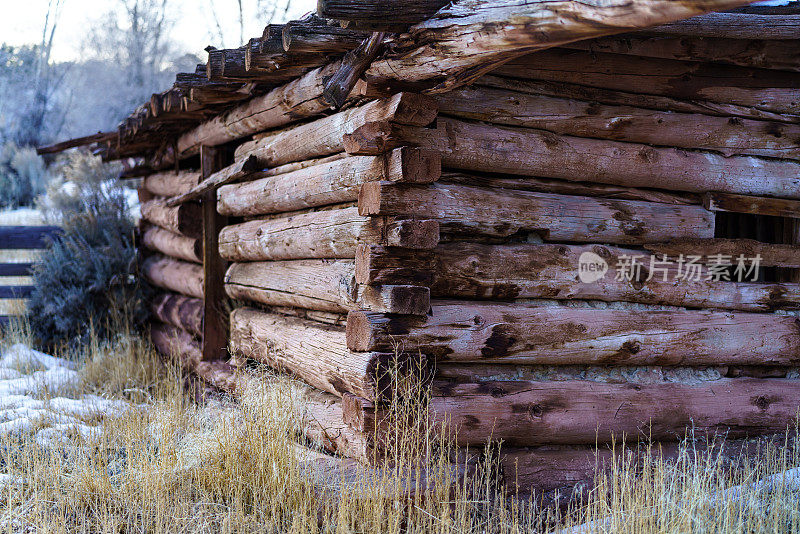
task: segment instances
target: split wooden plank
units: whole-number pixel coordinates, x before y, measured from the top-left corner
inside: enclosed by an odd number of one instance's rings
[[[404,350],[423,353],[443,361],[550,365],[793,365],[800,361],[800,323],[796,317],[765,314],[706,311],[656,311],[580,308],[558,305],[504,304],[463,301],[434,301],[431,312],[425,319],[396,317],[365,312],[350,312],[347,323],[348,345],[351,350],[380,351],[397,339],[402,339]]]
[[[440,183],[423,186],[402,186],[384,182],[368,182],[362,186],[358,202],[359,214],[366,215],[409,216],[438,220],[443,231],[504,237],[521,232],[539,232],[546,240],[561,241],[600,241],[612,243],[641,243],[680,237],[713,237],[714,225],[712,213],[698,206],[676,206],[656,203],[567,196],[520,191],[497,190]]]
[[[340,396],[348,392],[376,402],[387,395],[397,372],[410,367],[408,357],[399,358],[390,353],[351,353],[346,346],[344,329],[298,318],[281,316],[245,307],[233,311],[230,318],[231,344],[234,351],[249,358],[262,362],[277,370],[288,372],[316,388]],[[416,356],[416,365],[422,365],[424,357]]]
[[[294,211],[313,207],[357,201],[360,186],[367,181],[383,180],[413,183],[431,183],[441,175],[441,158],[438,153],[423,149],[407,147],[398,149],[384,156],[358,156],[348,157],[294,171],[247,182],[221,187],[218,192],[218,211],[222,214],[232,216],[247,216]]]
[[[414,24],[424,21],[433,15],[441,8],[447,4],[448,0],[390,0],[320,0],[317,5],[317,12],[320,17],[331,19],[372,23],[381,22],[387,24]]]
[[[733,0],[706,2],[658,0],[632,3],[616,1],[593,4],[515,0],[488,3],[477,0],[456,0],[431,18],[415,26],[395,40],[395,53],[373,63],[367,73],[368,79],[416,82],[427,80],[442,82],[435,90],[442,92],[470,82],[489,70],[523,52],[548,48],[570,42],[656,26],[712,11],[728,9],[744,5],[748,2]]]
[[[752,269],[757,255],[762,254],[758,267],[796,265],[800,260],[800,247],[794,246],[794,261],[784,253],[787,246],[764,245],[749,248],[735,240],[733,249],[714,249],[704,245],[705,241],[713,243],[717,240],[689,240],[682,246],[643,245],[656,251],[655,256],[640,250],[597,245],[527,244],[490,245],[460,242],[440,244],[433,252],[432,267],[427,271],[434,274],[431,289],[433,298],[516,299],[599,300],[609,302],[635,302],[644,304],[770,312],[779,309],[800,310],[800,288],[792,284],[750,282],[752,274],[738,281],[734,274],[729,281],[709,279],[709,270],[700,267],[710,262],[714,254],[726,252],[729,263],[737,266],[739,255],[744,256],[744,269]],[[403,260],[378,248],[360,262],[371,266],[370,274],[363,282],[386,279],[403,267]],[[588,268],[588,263],[597,263],[607,271],[597,271],[598,280],[583,282],[581,269]],[[356,272],[363,270],[357,256]],[[640,268],[630,268],[634,259]],[[685,256],[679,267],[680,254]],[[697,267],[696,276],[690,273]]]
[[[188,297],[174,293],[160,293],[149,302],[149,308],[154,317],[162,323],[168,324],[190,333],[198,337],[202,337],[203,309],[203,303],[201,299]]]
[[[796,48],[777,40],[767,40],[763,33],[766,28],[758,28],[759,35],[753,39],[722,38],[651,36],[629,34],[564,44],[565,48],[607,53],[624,54],[665,59],[722,63],[746,67],[793,71],[800,71],[800,53]]]
[[[228,264],[221,256],[219,250],[219,233],[227,223],[227,218],[216,212],[216,192],[212,185],[202,193],[202,215],[203,293],[204,309],[202,355],[202,361],[226,359],[228,342],[228,322],[225,307],[225,294],[223,277]],[[200,156],[203,181],[199,187],[213,181],[214,177],[227,163],[224,149],[205,146],[201,146]],[[235,170],[232,175],[244,172],[246,167],[255,164],[249,158],[241,167],[234,165],[226,168]]]
[[[48,248],[50,241],[62,234],[63,230],[56,226],[0,226],[0,249],[20,249],[27,250]]]
[[[315,121],[278,132],[257,140],[242,144],[236,151],[236,158],[241,159],[253,154],[261,165],[268,167],[334,154],[343,151],[343,136],[353,131],[367,122],[384,120],[396,123],[417,126],[426,126],[435,120],[437,113],[436,103],[432,98],[414,93],[399,93],[391,98],[372,101],[362,106],[350,109]]]
[[[339,68],[326,84],[323,93],[323,98],[337,109],[343,106],[363,74],[381,50],[383,42],[386,36],[385,32],[374,32],[370,37],[366,39],[356,48],[347,52],[342,60]]]
[[[282,28],[282,40],[284,51],[298,53],[325,54],[343,54],[359,46],[368,35],[360,31],[329,25],[324,20],[312,16],[312,20],[307,22],[303,20],[289,22]]]
[[[447,117],[439,117],[436,129],[407,127],[380,123],[369,123],[346,138],[348,152],[375,153],[372,149],[401,146],[424,146],[442,152],[442,166],[461,170],[554,178],[572,181],[589,181],[628,187],[652,188],[700,193],[709,191],[800,199],[800,162],[744,156],[726,157],[710,152],[654,147],[642,144],[559,135],[541,130],[474,123]],[[585,155],[592,154],[590,161]]]
[[[225,288],[228,296],[235,299],[261,303],[272,306],[296,307],[341,313],[356,309],[367,309],[389,313],[424,315],[430,309],[430,292],[427,287],[407,285],[389,285],[371,286],[355,283],[355,262],[351,260],[311,260],[235,263],[228,269],[225,278]]]
[[[314,258],[336,258],[351,259],[355,257],[357,243],[367,243],[416,249],[429,249],[437,245],[439,238],[439,229],[437,221],[370,218],[359,216],[357,207],[348,207],[287,216],[266,220],[256,220],[226,227],[220,232],[219,253],[227,260],[240,262]]]
[[[174,207],[189,201],[197,199],[209,192],[214,192],[218,187],[244,178],[256,172],[261,168],[257,160],[254,156],[249,156],[222,169],[213,173],[187,192],[167,200],[166,205],[169,207]]]
[[[147,221],[166,230],[192,238],[200,238],[202,235],[202,212],[200,206],[195,203],[189,203],[174,207],[168,207],[164,199],[155,199],[141,204],[141,208],[142,218]]]
[[[777,113],[797,114],[800,110],[800,100],[797,95],[800,84],[795,73],[782,71],[752,69],[718,64],[638,57],[620,54],[592,53],[576,50],[553,49],[515,59],[497,69],[496,74],[511,77],[573,83],[595,87],[625,91],[666,96],[691,100],[696,98],[751,107]]]
[[[156,255],[148,258],[142,263],[142,271],[147,281],[160,288],[197,298],[203,298],[203,266]]]
[[[674,240],[664,243],[644,244],[645,249],[657,254],[677,257],[681,255],[700,255],[706,257],[723,255],[736,259],[740,256],[750,258],[761,257],[761,265],[768,267],[772,266],[794,268],[800,268],[800,244],[786,245],[764,243],[749,239],[730,239],[717,238],[713,239],[704,239]]]
[[[189,191],[200,183],[201,177],[199,172],[190,171],[170,172],[162,172],[149,175],[144,178],[143,184],[145,189],[154,195],[164,197],[170,197],[180,195]]]
[[[719,211],[765,215],[790,218],[800,218],[800,201],[775,198],[769,198],[721,193],[712,192],[704,194],[704,205],[707,209],[715,212]]]
[[[437,97],[441,114],[511,126],[520,126],[541,129],[564,135],[605,139],[672,147],[709,150],[727,155],[751,155],[800,160],[800,149],[797,142],[800,137],[800,125],[775,123],[745,119],[733,120],[728,117],[655,111],[631,106],[613,106],[578,100],[474,86],[456,90]]]
[[[150,226],[144,232],[142,236],[142,243],[149,249],[171,257],[191,262],[202,263],[202,243],[200,240],[177,234],[156,226]]]

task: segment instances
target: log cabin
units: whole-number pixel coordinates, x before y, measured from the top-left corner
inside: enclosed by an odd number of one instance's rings
[[[212,51],[196,72],[178,74],[174,87],[153,96],[112,131],[43,148],[45,154],[87,144],[106,160],[124,160],[123,178],[141,182],[143,275],[159,292],[151,303],[153,345],[216,387],[235,392],[238,368],[253,360],[306,383],[307,438],[326,451],[368,464],[380,462],[387,398],[396,375],[424,370],[431,420],[456,433],[459,446],[478,448],[499,439],[505,487],[513,493],[567,489],[590,478],[598,455],[615,439],[652,439],[669,447],[690,431],[743,438],[784,431],[800,409],[800,14],[797,3],[775,8],[747,6],[740,0],[661,0],[586,2],[470,0],[320,0],[318,14],[283,25],[271,25],[240,49]]]

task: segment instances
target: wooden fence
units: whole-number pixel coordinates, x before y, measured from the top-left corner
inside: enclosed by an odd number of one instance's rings
[[[0,226],[0,250],[31,250],[44,249],[50,240],[60,232],[60,228],[53,226]],[[29,261],[13,263],[0,261],[0,277],[25,277],[30,276],[33,263]],[[26,299],[33,290],[33,286],[29,284],[7,285],[0,279],[0,300],[11,299]],[[11,319],[9,315],[0,314],[0,325],[6,324]]]

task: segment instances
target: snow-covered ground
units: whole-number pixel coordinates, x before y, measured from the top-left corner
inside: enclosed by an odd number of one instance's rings
[[[120,416],[133,407],[126,402],[106,399],[95,395],[75,395],[70,393],[78,390],[79,378],[74,363],[33,350],[21,344],[16,344],[4,351],[0,357],[0,437],[24,433],[34,433],[36,442],[43,447],[53,446],[66,442],[69,436],[78,436],[88,442],[96,441],[102,436],[102,417]]]

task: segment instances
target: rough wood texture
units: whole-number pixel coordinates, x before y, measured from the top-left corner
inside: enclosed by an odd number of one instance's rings
[[[142,263],[142,272],[147,281],[158,287],[196,298],[203,298],[203,266],[160,256],[151,256]]]
[[[149,308],[154,317],[159,321],[176,327],[186,331],[198,337],[202,337],[203,309],[203,303],[201,299],[193,298],[173,293],[161,293],[149,302]]]
[[[800,70],[800,51],[784,42],[769,40],[762,34],[752,39],[687,37],[656,37],[632,34],[620,35],[566,44],[565,48],[607,53],[624,54],[665,59],[722,63],[746,67],[794,71]],[[752,29],[760,33],[766,31],[765,27]],[[751,29],[749,24],[745,27]]]
[[[471,81],[495,66],[525,51],[549,48],[570,42],[656,26],[712,11],[728,9],[748,3],[743,1],[729,0],[702,2],[656,0],[636,3],[616,1],[591,4],[568,2],[549,2],[518,0],[486,3],[479,0],[456,0],[433,17],[417,25],[396,40],[394,54],[373,63],[367,73],[367,78],[413,82],[425,80],[444,81],[437,89],[444,91]]]
[[[797,114],[800,110],[800,100],[797,95],[800,84],[795,73],[771,70],[763,70],[715,64],[650,58],[643,58],[620,54],[592,53],[574,50],[555,49],[529,55],[510,62],[497,69],[497,74],[511,77],[573,83],[596,87],[679,98],[692,100],[696,98],[757,108],[777,113]]]
[[[659,35],[667,35],[720,38],[785,40],[800,38],[800,15],[767,15],[732,13],[710,13],[705,15],[697,16],[672,23],[664,24],[652,29],[647,32]]]
[[[769,198],[711,192],[704,195],[704,206],[711,211],[719,211],[754,214],[790,218],[800,218],[800,201],[774,198]]]
[[[440,183],[422,187],[394,185],[386,182],[370,182],[363,185],[359,197],[358,209],[362,215],[414,215],[422,218],[438,220],[443,231],[494,236],[507,236],[523,232],[539,232],[546,240],[561,241],[600,241],[612,243],[642,243],[678,237],[713,237],[713,214],[697,206],[677,206],[645,202],[577,197],[520,191],[497,190]]]
[[[516,299],[532,298],[598,300],[609,302],[632,302],[700,308],[715,308],[748,311],[773,311],[777,309],[800,309],[800,289],[793,284],[755,283],[749,278],[739,283],[734,275],[731,281],[706,280],[708,273],[704,270],[697,279],[684,280],[678,277],[678,256],[704,256],[697,262],[704,265],[714,253],[728,253],[731,262],[736,265],[739,254],[744,255],[746,268],[750,266],[757,254],[762,254],[761,266],[792,265],[800,260],[800,248],[794,246],[794,260],[784,254],[786,246],[777,246],[776,256],[770,244],[747,249],[734,239],[737,249],[710,249],[700,239],[679,247],[644,246],[656,250],[655,262],[651,265],[651,255],[645,251],[597,245],[526,244],[488,245],[461,242],[441,244],[434,250],[432,294],[435,298]],[[585,283],[579,279],[582,254],[591,254],[592,261],[605,261],[609,270],[597,281]],[[618,279],[618,269],[625,269],[626,261],[636,257],[642,269],[632,276]],[[667,252],[669,264],[658,263]]]
[[[166,202],[162,199],[156,199],[141,204],[141,211],[143,219],[155,225],[175,233],[181,234],[187,237],[196,238],[202,237],[202,212],[200,206],[194,203],[189,203],[174,207],[167,207]]]
[[[359,187],[367,181],[384,180],[414,183],[429,183],[439,178],[441,171],[441,159],[437,153],[411,147],[398,149],[384,156],[362,156],[348,157],[290,172],[243,183],[221,187],[218,192],[218,212],[231,216],[248,216],[293,211],[326,205],[357,201]]]
[[[348,315],[347,330],[348,346],[353,350],[382,350],[396,338],[402,339],[404,350],[412,352],[420,351],[441,361],[556,365],[792,365],[800,361],[800,324],[796,317],[767,314],[731,313],[704,311],[655,311],[600,309],[522,304],[504,304],[452,301],[434,301],[431,312],[426,319],[393,317],[365,312],[352,312]]]
[[[512,175],[506,176],[484,173],[468,173],[452,171],[443,172],[442,182],[497,189],[505,189],[529,191],[567,195],[596,197],[623,200],[635,200],[677,205],[702,205],[702,199],[700,195],[691,193],[669,192],[654,190],[588,182],[570,182],[564,180]]]
[[[437,245],[439,238],[439,230],[437,221],[408,221],[377,218],[366,218],[359,215],[356,207],[350,207],[308,213],[268,220],[257,220],[225,227],[220,234],[220,254],[229,261],[261,261],[312,258],[338,258],[351,259],[355,257],[356,247],[359,243],[380,244],[399,247],[428,249]]]
[[[413,250],[414,251],[376,245],[359,244],[356,251],[355,268],[355,281],[360,284],[405,284],[430,286],[434,278],[434,271],[435,265],[434,254],[429,251]]]
[[[794,419],[799,406],[800,383],[796,380],[763,379],[723,379],[697,385],[670,383],[645,385],[600,383],[587,381],[539,382],[490,382],[462,385],[439,383],[437,392],[445,396],[432,398],[431,407],[434,419],[458,430],[457,442],[461,445],[485,443],[488,435],[509,445],[576,444],[589,444],[609,442],[624,435],[630,439],[676,440],[684,437],[688,427],[693,427],[696,435],[721,433],[730,438],[753,436],[785,431]]]
[[[521,92],[536,95],[543,95],[589,101],[618,106],[632,106],[658,110],[726,117],[737,117],[785,123],[800,123],[800,115],[775,113],[747,106],[715,102],[704,98],[682,99],[657,95],[636,93],[631,89],[626,91],[607,89],[571,83],[553,82],[538,80],[524,80],[517,78],[498,76],[493,74],[480,77],[479,83],[484,86]]]
[[[170,197],[183,194],[189,191],[199,183],[201,179],[200,173],[192,171],[182,171],[176,172],[163,172],[150,175],[145,177],[143,183],[146,190],[157,196]]]
[[[212,184],[202,195],[202,211],[203,229],[202,233],[204,318],[203,329],[202,360],[209,361],[226,358],[228,341],[228,323],[225,308],[225,294],[223,278],[228,263],[219,255],[219,232],[227,223],[227,219],[216,212],[216,193]],[[203,181],[199,187],[214,181],[215,176],[231,176],[247,172],[246,167],[256,165],[250,158],[240,167],[234,165],[226,169],[233,169],[232,175],[226,172],[218,174],[225,165],[227,159],[224,149],[202,146],[200,156]]]
[[[368,35],[363,32],[356,31],[338,26],[329,25],[324,19],[312,15],[306,19],[287,23],[282,29],[282,41],[284,50],[296,53],[333,54],[343,54],[359,46]]]
[[[151,325],[150,332],[151,339],[158,352],[168,358],[176,358],[186,370],[192,372],[216,388],[230,392],[235,392],[241,383],[237,376],[236,369],[226,362],[220,360],[212,361],[204,361],[202,355],[199,344],[189,333],[169,325],[156,323]]]
[[[204,179],[190,190],[182,194],[167,200],[166,204],[170,207],[174,207],[189,201],[200,198],[207,193],[215,190],[219,187],[244,178],[260,169],[257,158],[251,156],[232,164],[218,171],[214,172]]]
[[[145,231],[142,237],[142,243],[149,249],[164,254],[164,255],[191,262],[202,263],[202,241],[177,234],[156,226],[150,226]]]
[[[690,254],[707,256],[721,255],[736,258],[742,255],[747,258],[762,257],[761,264],[768,267],[773,266],[795,268],[800,267],[800,245],[786,245],[762,243],[751,239],[691,239],[689,240],[674,240],[664,243],[644,244],[645,249],[657,254],[677,257],[681,254],[690,255]]]
[[[251,308],[238,308],[231,313],[231,345],[237,353],[264,363],[276,369],[290,373],[318,389],[340,396],[347,392],[375,401],[386,395],[391,384],[393,373],[408,366],[408,362],[398,361],[392,354],[351,352],[346,348],[344,328],[329,326],[302,319],[262,312]],[[417,359],[420,363],[423,358],[418,355]]]
[[[436,118],[437,110],[435,102],[432,98],[412,93],[400,93],[390,98],[373,101],[360,107],[354,108],[305,124],[268,135],[261,139],[243,144],[236,151],[237,160],[252,155],[256,156],[260,165],[272,167],[286,163],[305,160],[337,153],[343,151],[343,136],[351,132],[368,122],[385,120],[400,124],[423,126],[430,124]]]
[[[337,109],[343,106],[360,78],[380,51],[386,34],[382,32],[375,32],[354,49],[347,52],[338,70],[326,84],[323,93],[323,98]]]
[[[389,313],[422,315],[428,312],[430,305],[430,291],[425,287],[402,285],[383,285],[379,287],[371,287],[357,284],[355,280],[355,265],[353,260],[294,260],[287,261],[237,263],[230,266],[225,277],[225,290],[231,298],[257,302],[273,306],[297,307],[341,313],[362,308]]]
[[[414,144],[421,144],[441,151],[443,166],[462,170],[536,176],[574,181],[590,181],[628,187],[639,187],[703,193],[709,191],[794,198],[800,198],[800,162],[745,156],[725,157],[715,153],[656,147],[641,144],[558,135],[540,130],[473,123],[439,116],[436,129],[416,129],[412,132],[405,132],[400,128],[393,128],[392,135]],[[593,154],[590,161],[584,154]]]
[[[359,0],[355,1],[349,0],[319,0],[317,4],[317,12],[319,16],[325,18],[352,21],[361,21],[373,23],[377,21],[393,24],[414,24],[426,20],[449,2],[445,0]]]
[[[512,126],[522,126],[550,131],[560,134],[695,149],[713,150],[727,156],[741,154],[782,158],[800,159],[800,125],[781,124],[744,119],[731,121],[730,117],[717,117],[706,115],[656,111],[630,106],[610,106],[592,102],[473,86],[446,93],[437,97],[441,113],[462,118]]]

